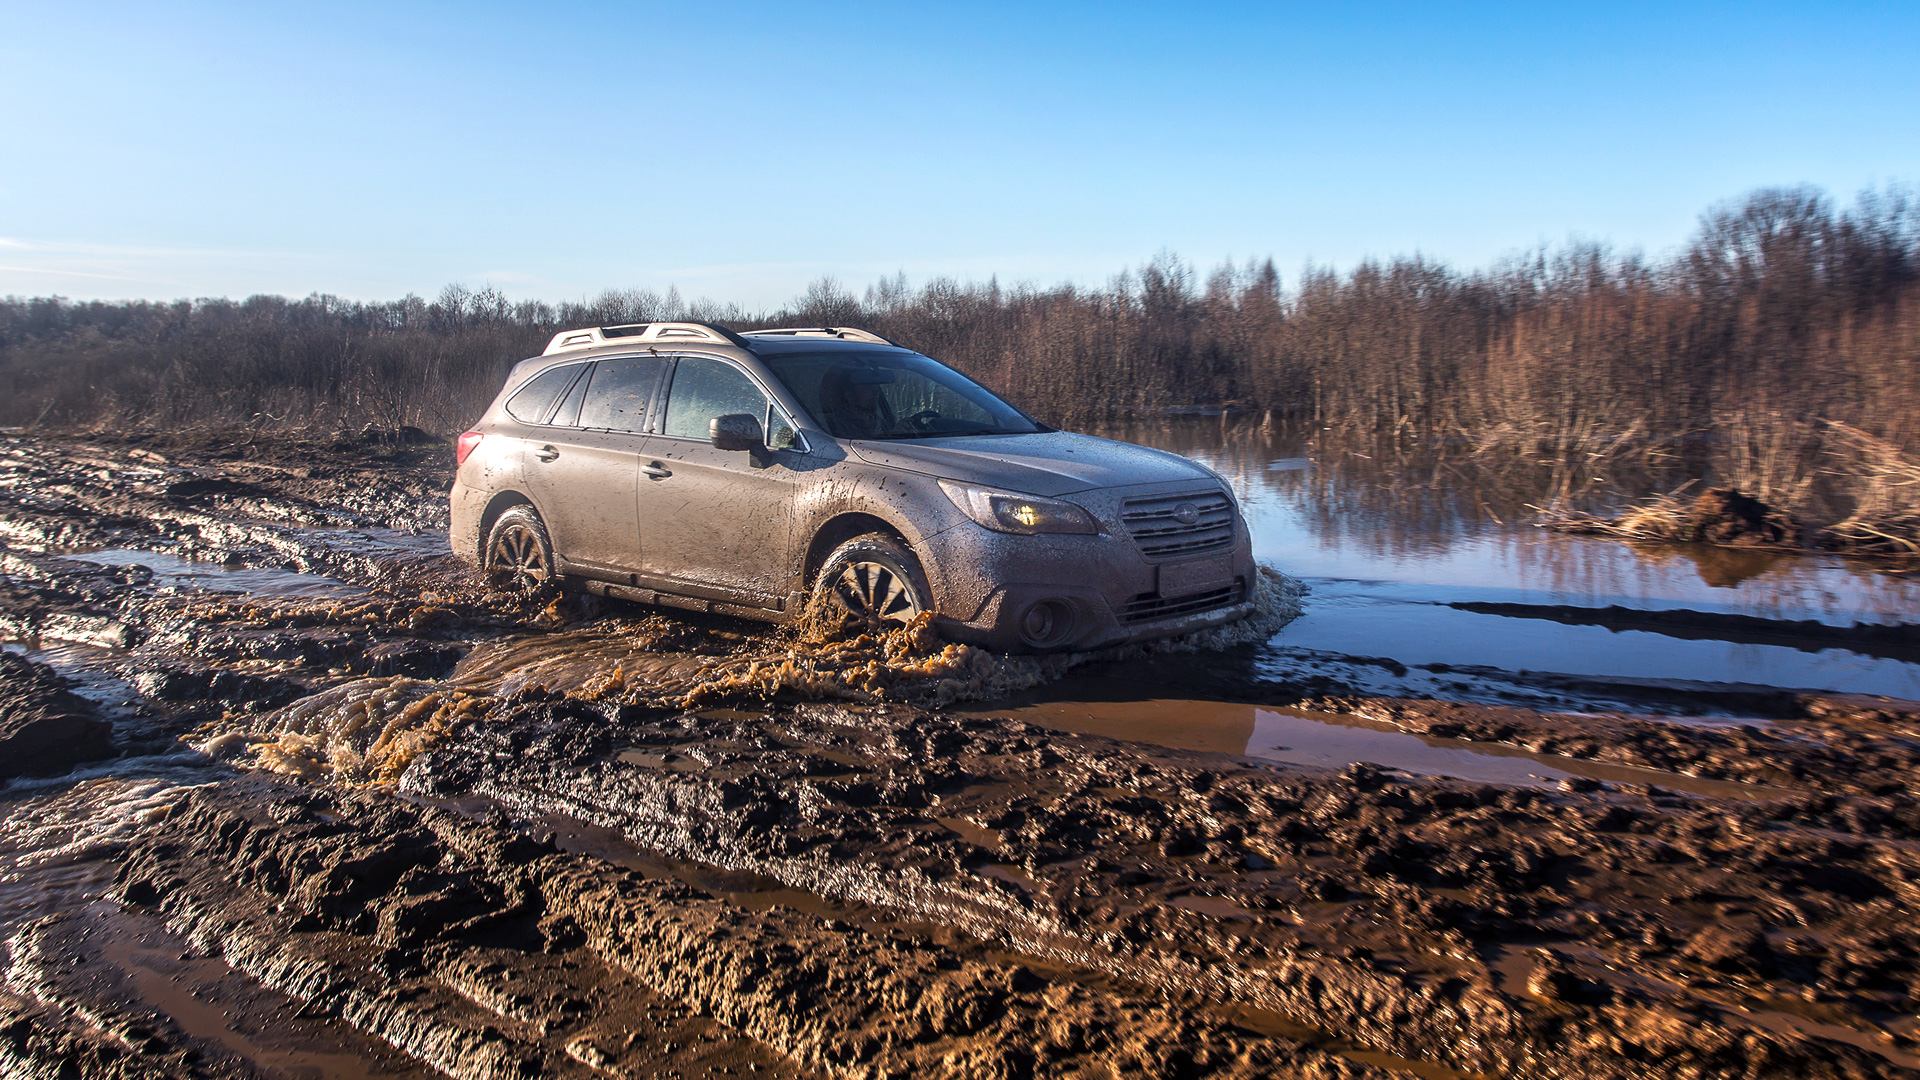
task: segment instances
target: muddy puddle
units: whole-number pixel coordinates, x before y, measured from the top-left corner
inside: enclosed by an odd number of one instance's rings
[[[141,695],[120,673],[126,650],[80,644],[53,644],[36,649],[23,642],[0,643],[0,648],[49,667],[69,680],[74,693],[94,703],[111,715],[123,713],[137,707]]]
[[[1448,777],[1494,784],[1542,787],[1571,786],[1579,779],[1640,786],[1653,785],[1706,798],[1766,799],[1790,794],[1789,788],[1718,782],[1673,772],[1617,766],[1560,755],[1531,752],[1520,747],[1412,734],[1386,723],[1339,713],[1229,702],[1155,697],[1156,686],[1117,679],[1070,679],[999,702],[961,706],[961,712],[1012,717],[1051,730],[1336,770],[1363,764],[1414,775]]]
[[[328,577],[269,567],[251,567],[191,560],[161,552],[110,549],[75,553],[74,560],[109,567],[143,566],[152,572],[151,583],[156,588],[185,588],[268,597],[341,599],[364,595],[365,590]]]
[[[0,805],[5,811],[5,828],[0,833],[0,954],[13,932],[30,922],[84,906],[104,895],[113,880],[114,860],[130,833],[161,819],[192,786],[213,782],[216,777],[190,756],[167,759],[121,760],[57,778],[34,780],[15,779],[0,788]]]

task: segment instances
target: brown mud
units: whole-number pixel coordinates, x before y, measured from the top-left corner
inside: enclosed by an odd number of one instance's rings
[[[1577,711],[1365,695],[1331,678],[1263,678],[1243,654],[1267,627],[1149,649],[1049,660],[998,657],[942,643],[920,628],[839,640],[562,594],[514,599],[487,593],[443,551],[445,450],[398,440],[299,446],[42,440],[0,445],[0,627],[20,654],[0,658],[0,693],[64,738],[66,776],[16,779],[0,790],[0,1074],[39,1077],[734,1076],[1919,1077],[1920,705],[1887,699],[1768,691],[1718,696],[1716,716]],[[1264,617],[1284,624],[1299,596],[1274,576]]]
[[[0,778],[21,775],[48,775],[64,773],[79,763],[107,756],[112,752],[111,726],[96,716],[90,704],[68,691],[65,680],[45,666],[11,654],[0,654]]]

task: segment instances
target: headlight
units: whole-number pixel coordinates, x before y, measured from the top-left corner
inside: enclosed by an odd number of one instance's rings
[[[1099,531],[1097,524],[1089,513],[1079,506],[1062,501],[984,488],[943,480],[939,485],[956,506],[983,527],[996,531],[1020,534],[1094,534]]]

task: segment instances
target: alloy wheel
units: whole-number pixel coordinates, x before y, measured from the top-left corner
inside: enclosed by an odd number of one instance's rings
[[[551,578],[551,569],[539,537],[526,525],[513,525],[501,531],[495,538],[489,560],[490,568],[499,587],[517,592],[530,593],[540,588]]]
[[[921,611],[913,593],[891,568],[878,562],[855,562],[844,567],[834,585],[834,594],[842,605],[854,616],[876,626],[885,623],[908,625]]]

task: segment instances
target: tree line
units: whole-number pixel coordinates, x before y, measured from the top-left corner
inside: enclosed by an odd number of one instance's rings
[[[1813,188],[1763,189],[1710,209],[1685,247],[1662,259],[1576,242],[1468,271],[1416,256],[1364,263],[1344,272],[1311,268],[1287,284],[1270,261],[1224,265],[1204,276],[1169,255],[1094,287],[884,279],[858,294],[824,278],[782,310],[770,313],[643,291],[609,292],[590,302],[551,304],[451,285],[436,298],[359,303],[322,295],[162,302],[76,302],[54,297],[0,299],[0,424],[66,427],[250,426],[460,429],[485,408],[510,363],[537,353],[558,329],[685,317],[743,328],[793,324],[862,326],[953,364],[1049,422],[1073,426],[1211,410],[1255,410],[1276,420],[1379,435],[1572,450],[1628,440],[1732,433],[1763,455],[1767,438],[1803,438],[1807,421],[1838,421],[1910,450],[1920,446],[1920,201],[1907,189],[1865,194],[1842,206]]]

